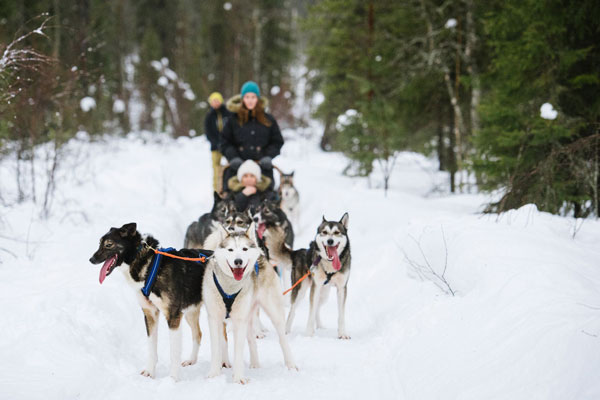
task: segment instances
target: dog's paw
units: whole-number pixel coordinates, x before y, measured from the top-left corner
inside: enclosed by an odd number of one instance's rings
[[[179,379],[179,374],[171,374],[170,377],[174,382],[179,382],[180,378]]]
[[[233,382],[236,383],[244,385],[248,383],[249,383],[249,379],[245,377],[239,376],[234,376],[233,378]]]
[[[213,370],[209,371],[207,378],[214,378],[220,375],[221,374],[221,370],[219,369],[217,370]]]
[[[255,363],[250,363],[249,367],[252,369],[255,369],[260,368],[260,363],[258,362],[253,362]]]
[[[184,361],[183,360],[182,365],[183,367],[190,366],[196,364],[197,360],[195,359],[192,359]]]
[[[256,331],[256,337],[257,339],[261,339],[265,338],[266,335],[265,334],[263,331]]]
[[[142,370],[140,373],[140,375],[147,377],[154,378],[154,373],[146,370]]]
[[[305,336],[312,337],[313,337],[315,332],[314,329],[307,329],[305,332]]]
[[[299,371],[299,368],[293,363],[288,363],[287,365],[286,363],[286,368],[287,366],[288,370],[293,371]]]
[[[352,338],[346,333],[339,333],[338,338],[344,340],[348,340]]]
[[[231,364],[227,361],[222,363],[222,368],[231,368]]]

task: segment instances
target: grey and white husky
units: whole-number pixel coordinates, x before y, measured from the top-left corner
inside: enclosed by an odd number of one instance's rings
[[[203,299],[207,310],[211,340],[211,364],[209,378],[220,374],[223,361],[221,351],[224,345],[224,340],[221,334],[222,321],[229,319],[233,326],[234,346],[233,369],[233,382],[245,384],[248,380],[244,375],[244,364],[243,360],[245,341],[248,341],[250,353],[250,367],[256,369],[259,365],[255,335],[252,323],[259,304],[270,318],[279,336],[279,340],[283,353],[285,365],[290,369],[296,369],[285,332],[285,315],[282,291],[277,274],[264,256],[257,242],[255,225],[253,222],[245,233],[223,231],[224,238],[215,250],[213,258],[208,262],[203,282]]]
[[[279,189],[280,202],[280,206],[288,218],[297,229],[299,225],[299,194],[293,182],[294,172],[290,174],[281,174]]]
[[[191,223],[187,228],[184,241],[184,248],[202,248],[207,249],[207,243],[208,239],[213,233],[217,231],[219,226],[224,223],[228,215],[230,215],[236,211],[234,203],[229,199],[224,199],[216,192],[214,192],[214,200],[213,207],[211,211],[200,216],[198,220]]]
[[[306,335],[310,336],[314,335],[315,323],[317,328],[323,328],[318,311],[327,298],[331,287],[335,286],[337,290],[338,314],[338,338],[343,339],[350,339],[345,326],[345,306],[347,295],[347,284],[350,276],[351,260],[350,245],[348,235],[348,213],[345,213],[339,221],[328,221],[324,217],[317,230],[316,237],[310,244],[308,249],[302,249],[288,252],[292,268],[292,284],[294,284],[311,269],[313,273],[292,290],[291,297],[291,306],[286,325],[286,332],[290,332],[298,303],[304,295],[306,291],[310,286],[310,307],[309,316],[306,328]]]
[[[256,223],[259,240],[264,241],[264,245],[266,246],[268,259],[278,268],[279,272],[283,277],[284,285],[289,285],[291,273],[291,262],[285,248],[293,248],[294,234],[292,226],[285,213],[279,207],[278,203],[270,200],[264,200],[255,211],[253,218]]]

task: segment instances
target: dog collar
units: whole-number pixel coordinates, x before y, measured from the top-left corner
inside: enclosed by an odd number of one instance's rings
[[[148,297],[155,282],[159,267],[162,255],[157,253],[153,258],[153,261],[150,272],[146,278],[144,287],[141,290],[145,297]],[[159,251],[166,252],[174,250],[173,248],[160,248]]]
[[[223,289],[219,283],[216,276],[215,272],[213,270],[213,279],[216,286],[219,292],[226,307],[226,319],[229,318],[230,314],[231,308],[237,296],[241,291],[241,288],[237,293],[233,294],[227,294]]]

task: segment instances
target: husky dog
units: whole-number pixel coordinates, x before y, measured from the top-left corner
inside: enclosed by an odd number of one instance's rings
[[[262,239],[268,231],[279,228],[284,236],[282,238],[289,247],[293,247],[294,235],[292,226],[285,213],[279,208],[278,203],[272,200],[264,200],[254,212],[253,217],[254,222],[256,222],[258,236]]]
[[[252,215],[248,212],[240,212],[236,210],[236,211],[228,214],[224,221],[223,225],[227,231],[231,233],[236,232],[246,232],[252,222]]]
[[[288,256],[292,265],[292,286],[311,269],[313,273],[292,290],[291,299],[291,306],[286,325],[286,332],[290,332],[298,303],[310,285],[310,308],[306,331],[306,335],[310,336],[314,334],[315,327],[323,328],[318,311],[328,296],[329,290],[334,285],[337,289],[338,311],[338,338],[343,339],[350,339],[345,326],[345,305],[347,294],[347,285],[350,273],[351,263],[350,245],[347,233],[349,216],[346,212],[339,222],[323,219],[317,230],[315,240],[311,242],[308,249],[302,249],[288,252]]]
[[[283,280],[284,289],[287,289],[291,280],[291,263],[287,249],[293,248],[294,234],[291,224],[283,211],[279,208],[278,203],[266,199],[257,209],[253,217],[254,220],[257,224],[257,233],[260,240],[264,241],[267,251],[267,258],[276,266]]]
[[[235,211],[235,207],[232,201],[221,198],[217,192],[214,192],[214,203],[211,212],[203,214],[198,220],[191,223],[187,229],[184,242],[184,248],[209,248],[204,244],[210,234],[216,231],[218,226],[224,222],[226,217],[231,213]]]
[[[292,221],[297,228],[299,224],[299,194],[293,182],[294,172],[290,174],[281,174],[279,189],[279,196],[281,200],[280,205],[281,209],[285,212],[286,216]]]
[[[128,223],[119,228],[111,228],[100,240],[99,248],[89,260],[94,264],[104,263],[100,272],[100,284],[119,265],[128,282],[136,292],[137,299],[142,308],[147,332],[149,356],[146,367],[140,374],[154,378],[157,359],[157,337],[159,312],[165,315],[170,331],[170,349],[171,357],[170,376],[177,381],[181,362],[181,334],[180,325],[183,315],[192,330],[192,351],[188,360],[183,362],[183,367],[196,363],[202,334],[199,325],[199,317],[202,300],[202,283],[206,267],[204,262],[187,261],[163,256],[151,288],[145,284],[152,270],[151,266],[155,253],[150,247],[157,248],[159,243],[155,238],[148,236],[143,240],[134,223]],[[209,256],[213,252],[201,250],[182,249],[178,251],[169,251],[169,253],[191,258],[198,258],[200,253]],[[146,289],[146,295],[142,292],[142,288]]]
[[[259,366],[256,344],[256,338],[252,329],[253,317],[259,305],[266,311],[278,333],[285,364],[290,369],[296,369],[285,333],[285,316],[282,293],[277,274],[262,254],[257,242],[254,222],[245,233],[235,233],[224,232],[225,237],[215,250],[213,258],[208,262],[203,283],[204,303],[207,309],[211,339],[211,353],[212,357],[209,378],[221,374],[223,340],[219,331],[222,322],[229,318],[233,324],[234,346],[233,371],[233,382],[245,384],[248,380],[244,376],[244,365],[243,358],[245,341],[248,341],[250,353],[250,367],[255,368]]]

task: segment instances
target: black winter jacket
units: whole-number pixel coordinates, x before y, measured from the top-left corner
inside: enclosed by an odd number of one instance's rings
[[[232,115],[228,120],[222,133],[221,151],[226,158],[230,161],[237,157],[247,161],[249,159],[257,161],[266,156],[273,158],[280,154],[280,150],[283,145],[283,138],[277,123],[275,119],[269,114],[264,114],[271,123],[270,127],[265,126],[252,117],[244,124],[240,126],[236,114]]]
[[[217,109],[211,108],[209,112],[206,116],[204,122],[204,126],[206,135],[211,144],[211,151],[220,150],[221,138],[221,133],[218,129],[218,118],[220,114],[223,123],[222,128],[223,130],[227,121],[231,115],[231,112],[223,104]]]

